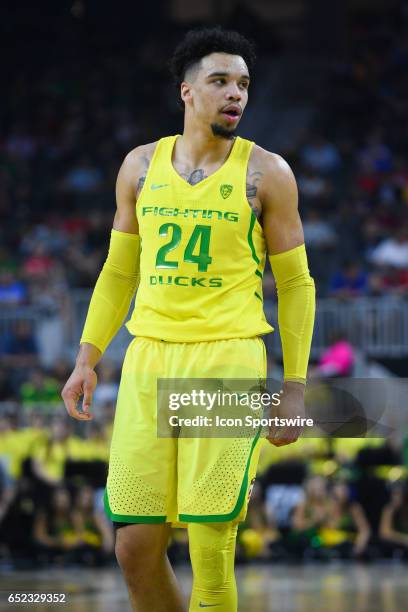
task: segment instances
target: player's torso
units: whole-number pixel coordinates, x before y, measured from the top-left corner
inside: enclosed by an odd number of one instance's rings
[[[262,301],[262,276],[265,258],[265,246],[262,229],[253,212],[246,196],[247,166],[252,147],[252,142],[237,138],[225,163],[214,172],[193,186],[179,175],[172,164],[172,152],[177,136],[161,139],[155,149],[136,208],[141,240],[141,280],[136,300],[136,308],[128,329],[139,335],[152,335],[167,340],[192,341],[255,335],[271,331],[263,316]],[[242,317],[240,322],[235,320],[237,316]]]

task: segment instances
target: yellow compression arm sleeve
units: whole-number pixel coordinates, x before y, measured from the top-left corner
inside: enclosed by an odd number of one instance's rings
[[[108,255],[95,286],[90,303],[80,343],[89,343],[95,346],[103,353],[121,326],[128,312],[132,298],[138,286],[140,278],[140,236],[112,229]]]
[[[315,287],[314,282],[309,273],[305,244],[302,245],[276,255],[269,256],[271,267],[276,283],[278,298],[278,320],[283,353],[284,379],[305,383],[313,331],[315,311]]]

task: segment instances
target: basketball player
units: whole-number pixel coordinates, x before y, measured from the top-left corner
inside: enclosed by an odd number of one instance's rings
[[[293,174],[284,159],[234,135],[247,102],[255,52],[242,35],[217,28],[190,31],[176,49],[171,65],[184,107],[184,133],[135,148],[127,155],[119,172],[116,189],[117,204],[108,256],[95,287],[83,332],[75,368],[62,393],[69,415],[82,421],[92,418],[90,407],[97,380],[94,368],[122,324],[137,288],[135,307],[127,327],[134,336],[124,361],[116,411],[105,500],[106,511],[116,526],[116,555],[128,586],[133,609],[143,612],[179,612],[186,609],[166,554],[171,523],[187,523],[194,580],[189,610],[194,611],[213,607],[220,612],[233,612],[238,608],[233,559],[238,522],[245,517],[251,481],[255,475],[260,439],[157,438],[156,427],[156,383],[158,378],[266,378],[266,355],[261,336],[273,330],[263,314],[262,275],[267,253],[277,285],[279,325],[283,348],[284,380],[280,416],[304,416],[304,392],[314,316],[314,284],[309,274]],[[269,440],[277,446],[297,440],[299,430],[270,431]],[[83,394],[82,410],[77,408],[78,398]]]

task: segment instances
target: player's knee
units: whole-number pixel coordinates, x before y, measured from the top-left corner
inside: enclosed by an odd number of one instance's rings
[[[125,571],[131,571],[137,563],[139,557],[137,544],[132,541],[127,541],[117,534],[115,546],[115,552],[116,558],[120,567]]]
[[[190,548],[190,552],[193,572],[196,585],[207,591],[211,591],[218,592],[223,590],[227,586],[228,578],[228,560],[226,552],[211,546],[201,546],[197,545]]]
[[[151,568],[162,560],[166,553],[167,546],[163,534],[158,532],[158,530],[144,529],[145,525],[134,526],[117,529],[115,547],[115,555],[120,566],[125,573],[129,571],[134,572],[143,568]]]
[[[229,588],[230,581],[233,577],[233,572],[236,532],[236,526],[227,523],[221,526],[205,526],[204,528],[196,527],[196,531],[190,535],[190,554],[195,583],[197,587],[207,591],[220,592]]]

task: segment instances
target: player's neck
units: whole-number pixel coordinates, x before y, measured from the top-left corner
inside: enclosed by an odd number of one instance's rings
[[[183,133],[177,144],[178,152],[182,157],[188,159],[193,166],[198,166],[204,163],[214,163],[225,160],[229,153],[233,145],[234,139],[226,139],[218,136],[214,136],[208,127],[201,127],[194,125],[185,124]]]

